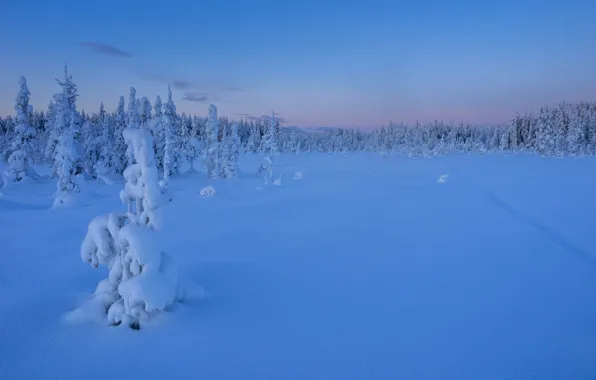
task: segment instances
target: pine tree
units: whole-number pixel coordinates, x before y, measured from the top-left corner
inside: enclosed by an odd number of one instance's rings
[[[175,158],[174,148],[175,144],[174,130],[176,122],[176,107],[173,101],[172,96],[171,87],[168,85],[168,99],[165,105],[162,120],[162,127],[164,135],[163,156],[163,186],[167,185],[170,176],[177,172],[177,161]]]
[[[114,126],[112,118],[106,113],[103,107],[103,103],[102,102],[98,119],[98,123],[101,127],[101,133],[99,136],[99,155],[94,167],[96,174],[104,175],[113,169],[113,164],[112,160],[114,156]]]
[[[276,131],[279,125],[275,118],[275,113],[272,113],[271,119],[267,126],[265,133],[261,142],[261,146],[260,153],[267,156],[271,156],[278,155],[279,153],[278,139],[277,138],[278,134]]]
[[[158,184],[158,173],[154,158],[153,143],[148,121],[151,110],[147,98],[142,97],[136,105],[140,106],[139,125],[132,119],[123,133],[125,140],[130,146],[129,152],[133,154],[132,163],[124,170],[125,186],[120,195],[122,201],[128,204],[128,213],[124,214],[115,213],[98,217],[91,221],[87,234],[81,247],[81,258],[95,267],[101,264],[107,265],[110,271],[107,279],[100,282],[94,295],[90,301],[106,320],[109,325],[116,326],[123,324],[138,330],[142,324],[164,310],[170,305],[182,299],[184,292],[178,278],[178,272],[171,257],[158,248],[158,244],[152,237],[154,231],[161,228],[163,222],[160,211],[161,201],[161,189]],[[131,210],[133,201],[136,205],[136,213]]]
[[[154,150],[156,163],[158,170],[163,171],[163,160],[164,154],[165,136],[163,128],[163,121],[162,102],[159,94],[156,98],[153,109],[153,114],[154,124],[152,130],[153,137],[154,143]]]
[[[217,117],[217,109],[215,105],[211,104],[209,107],[209,117],[207,125],[207,132],[208,140],[204,150],[203,163],[205,174],[210,178],[217,178],[219,171],[219,159],[218,155],[219,151],[219,144],[218,140],[219,130],[219,121]]]
[[[135,128],[139,128],[140,124],[139,109],[139,102],[136,98],[136,90],[134,87],[130,87],[129,94],[129,101],[127,113],[127,128],[133,129]],[[131,146],[130,144],[127,144],[126,154],[128,166],[134,162],[134,158]]]
[[[8,162],[10,166],[5,175],[10,181],[18,182],[28,177],[35,177],[35,173],[31,167],[32,147],[32,141],[36,134],[35,129],[28,124],[32,112],[32,108],[29,104],[30,95],[25,78],[21,77],[19,82],[20,90],[16,98],[16,102],[15,107],[17,124],[14,131],[13,143],[11,148],[12,152],[8,158]]]
[[[56,118],[54,124],[57,138],[57,142],[54,152],[54,173],[58,177],[57,190],[54,202],[55,206],[66,204],[70,201],[71,194],[79,191],[79,186],[76,181],[76,175],[80,170],[80,150],[75,141],[75,134],[79,132],[79,117],[76,106],[77,89],[67,71],[67,67],[65,65],[65,75],[62,81],[56,80],[62,87],[62,93],[56,94],[54,99],[56,104]]]
[[[126,122],[127,120],[124,108],[125,101],[123,96],[120,96],[119,102],[113,118],[114,127],[113,128],[113,153],[111,159],[112,166],[116,174],[122,174],[128,161],[127,152],[127,145],[123,136],[123,132],[126,127]]]

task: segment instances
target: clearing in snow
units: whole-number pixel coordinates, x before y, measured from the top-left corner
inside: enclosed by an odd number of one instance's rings
[[[56,180],[43,177],[28,184],[7,186],[0,197],[0,300],[0,379],[263,379],[592,379],[596,374],[596,158],[548,158],[526,155],[458,155],[429,158],[382,157],[375,153],[276,155],[269,185],[256,173],[263,156],[242,155],[236,180],[211,180],[193,170],[168,179],[167,190],[173,200],[163,206],[164,227],[154,237],[179,266],[181,277],[205,288],[203,296],[173,305],[140,331],[91,323],[74,323],[70,311],[81,305],[108,274],[104,267],[93,269],[78,254],[90,221],[96,216],[126,210],[118,195],[123,186],[122,178],[81,182],[76,203],[52,209]]]

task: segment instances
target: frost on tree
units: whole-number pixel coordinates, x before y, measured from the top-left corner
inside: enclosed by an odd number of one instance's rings
[[[219,133],[219,121],[217,117],[217,107],[213,104],[209,106],[209,116],[207,124],[207,143],[203,155],[203,163],[205,174],[210,178],[217,178],[219,171],[219,143],[218,139]]]
[[[106,265],[109,270],[108,278],[100,282],[90,302],[78,311],[83,312],[96,313],[98,319],[110,325],[117,326],[123,324],[136,329],[172,304],[182,299],[184,291],[179,280],[178,271],[171,257],[160,249],[158,244],[154,239],[155,230],[160,228],[162,223],[160,212],[161,190],[158,184],[158,173],[154,159],[153,140],[146,121],[151,110],[145,97],[140,102],[139,127],[133,124],[124,130],[125,141],[129,144],[133,162],[124,172],[125,186],[120,195],[122,201],[128,204],[128,212],[98,217],[91,222],[81,248],[81,258],[93,266]]]
[[[16,99],[15,109],[16,113],[16,123],[13,140],[11,148],[12,152],[8,158],[9,168],[6,172],[5,175],[9,181],[19,182],[28,177],[35,177],[35,174],[31,167],[31,161],[33,146],[33,140],[36,134],[35,129],[29,125],[29,121],[32,111],[30,104],[29,106],[30,93],[27,86],[25,77],[21,77],[19,83],[20,89]]]

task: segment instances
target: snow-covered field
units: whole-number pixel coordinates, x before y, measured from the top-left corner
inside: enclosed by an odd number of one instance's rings
[[[265,184],[254,175],[261,157],[242,156],[243,176],[236,180],[206,180],[202,174],[188,172],[170,181],[174,200],[164,210],[165,227],[158,235],[185,275],[206,289],[203,298],[182,304],[138,332],[124,327],[64,323],[64,315],[84,301],[106,275],[105,268],[94,269],[80,260],[79,249],[92,217],[126,208],[119,199],[122,181],[110,185],[87,181],[73,208],[51,210],[56,180],[9,186],[0,197],[0,379],[435,379],[594,379],[596,370],[596,160],[526,156],[460,156],[412,159],[363,154],[279,156],[273,178],[283,173],[279,186]],[[200,190],[210,184],[217,190],[213,197],[199,196]],[[292,179],[299,170],[303,178]]]

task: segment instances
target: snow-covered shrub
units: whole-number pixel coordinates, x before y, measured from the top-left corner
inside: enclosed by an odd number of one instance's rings
[[[448,174],[445,174],[441,175],[437,182],[441,184],[442,184],[446,182],[449,175]]]
[[[201,188],[200,194],[201,196],[206,197],[214,196],[216,193],[216,191],[214,187],[210,186],[207,186],[202,189]]]
[[[266,162],[262,164],[261,165],[258,170],[258,175],[260,176],[262,175],[264,179],[265,184],[269,184],[271,181],[273,174],[273,163],[270,157],[266,156],[264,160]]]
[[[295,180],[299,180],[303,179],[303,173],[300,171],[299,171],[295,173],[293,179]]]

